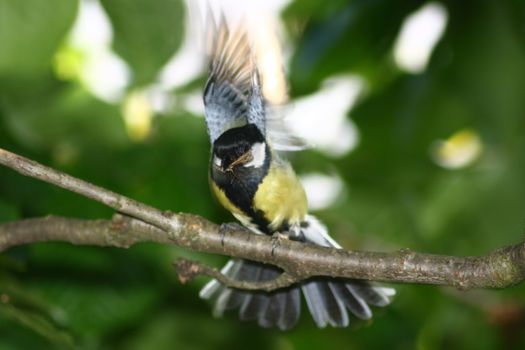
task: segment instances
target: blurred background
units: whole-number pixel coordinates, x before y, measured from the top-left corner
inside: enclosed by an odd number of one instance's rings
[[[254,29],[267,99],[286,106],[276,108],[287,117],[292,129],[316,147],[290,156],[307,189],[312,212],[327,224],[331,233],[346,249],[387,251],[405,248],[436,254],[477,255],[522,240],[525,224],[525,3],[519,0],[419,1],[360,0],[348,1],[301,0],[231,1],[211,2],[212,8],[222,8],[229,18],[245,17]],[[161,209],[196,213],[219,223],[233,219],[212,200],[207,181],[209,143],[204,124],[201,93],[205,80],[202,44],[202,4],[186,6],[182,0],[0,0],[0,146]],[[525,284],[504,290],[462,292],[435,286],[400,285],[393,306],[376,310],[370,323],[353,319],[348,329],[317,329],[304,308],[300,324],[290,332],[262,329],[251,323],[241,323],[234,314],[214,320],[210,306],[196,296],[205,278],[181,286],[170,264],[178,256],[197,258],[219,267],[227,259],[153,244],[140,244],[128,250],[74,246],[60,242],[22,246],[0,254],[0,349],[47,349],[75,347],[81,349],[314,349],[318,348],[365,349],[525,349]],[[89,219],[110,218],[113,212],[100,204],[0,167],[0,222],[51,214]],[[281,64],[290,85],[285,87]]]

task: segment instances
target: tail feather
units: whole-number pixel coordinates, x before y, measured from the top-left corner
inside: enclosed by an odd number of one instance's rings
[[[323,278],[312,278],[298,285],[271,292],[234,290],[223,286],[215,280],[210,281],[200,292],[201,298],[215,300],[215,315],[221,316],[225,310],[239,309],[239,319],[244,320],[256,320],[260,326],[268,328],[276,326],[283,330],[291,328],[298,322],[300,315],[300,291],[302,290],[308,308],[317,326],[322,328],[328,325],[335,327],[346,327],[349,323],[349,316],[347,310],[360,319],[369,319],[373,316],[369,305],[382,307],[388,305],[395,292],[392,288],[380,287],[366,281],[356,280]],[[267,281],[275,278],[283,271],[273,266],[245,260],[231,260],[221,271],[226,275],[237,280],[252,281]],[[323,225],[313,217],[308,216],[306,223],[301,229],[305,241],[323,246],[341,248],[328,234]]]
[[[270,300],[270,295],[262,292],[256,292],[248,293],[241,291],[236,291],[239,293],[244,294],[244,301],[239,312],[239,317],[243,320],[251,320],[260,319],[262,314],[265,310]],[[278,272],[271,269],[265,269],[262,265],[258,266],[251,262],[245,262],[246,266],[254,270],[254,272],[251,278],[247,279],[247,281],[264,281],[272,279],[272,276],[277,276]]]
[[[329,317],[330,324],[335,327],[346,327],[349,323],[349,317],[346,310],[344,302],[340,299],[335,291],[337,284],[330,282],[322,282],[327,296],[325,297],[330,303],[327,309],[327,313]]]
[[[362,300],[368,304],[379,307],[383,307],[388,305],[391,301],[390,297],[394,295],[392,293],[394,290],[390,288],[384,288],[375,286],[371,286],[370,283],[363,281],[356,280],[349,284],[346,285],[349,290],[353,294],[358,298]]]
[[[288,329],[295,325],[298,321],[300,316],[300,305],[301,297],[299,288],[289,288],[285,294],[285,304],[282,309],[282,313],[277,326],[281,329]]]
[[[319,328],[324,328],[327,324],[327,317],[325,308],[323,304],[318,301],[323,300],[323,299],[316,283],[314,282],[307,282],[302,285],[302,290],[309,310],[311,314],[314,321]]]
[[[361,319],[369,319],[372,317],[372,313],[369,307],[365,301],[353,292],[351,283],[331,283],[333,288],[334,292],[337,296],[345,305],[352,314]]]
[[[328,324],[335,327],[344,327],[348,325],[349,321],[348,315],[344,306],[340,299],[335,295],[330,282],[324,281],[314,281],[305,282],[302,287],[303,293],[307,302],[307,305],[313,317],[316,324],[319,328],[324,328]]]
[[[284,309],[286,301],[286,292],[280,292],[278,291],[268,298],[268,303],[266,307],[261,311],[259,318],[259,324],[263,327],[268,328],[278,324],[283,314]]]
[[[215,305],[214,315],[221,317],[225,310],[239,309],[239,319],[247,321],[252,321],[256,320],[260,326],[268,328],[276,326],[282,329],[288,329],[292,327],[297,323],[300,313],[300,294],[298,288],[287,288],[270,293],[255,291],[257,292],[248,292],[226,288],[216,281],[212,280],[201,290],[200,297],[206,299],[215,299]],[[254,281],[264,281],[271,280],[277,277],[281,272],[278,268],[272,266],[244,260],[231,260],[221,271],[228,276],[237,280]]]
[[[245,298],[244,302],[241,307],[239,313],[239,318],[244,321],[259,320],[262,318],[262,314],[267,308],[270,301],[270,296],[262,293],[257,293],[248,293]]]
[[[204,299],[210,299],[215,296],[215,294],[222,290],[223,288],[222,286],[217,280],[213,279],[204,286],[200,291],[199,296]],[[221,269],[221,273],[229,277],[236,275],[238,270],[242,265],[238,263],[240,261],[233,260],[229,260],[225,266]]]
[[[239,259],[236,263],[239,267],[236,272],[234,278],[238,280],[249,281],[258,280],[259,276],[261,272],[261,269],[247,262]],[[241,307],[246,301],[246,299],[252,294],[247,294],[242,291],[238,290],[231,290],[231,292],[228,303],[225,306],[226,310],[235,309]]]

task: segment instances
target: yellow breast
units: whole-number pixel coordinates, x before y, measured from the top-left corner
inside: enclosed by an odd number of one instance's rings
[[[304,220],[307,213],[307,199],[302,185],[290,165],[280,161],[273,163],[267,174],[259,185],[252,201],[252,209],[256,212],[263,212],[266,220],[268,221],[270,230],[277,230],[286,222],[291,225],[299,224]],[[214,195],[223,207],[229,211],[243,224],[248,227],[258,231],[254,226],[249,215],[233,203],[216,183],[210,179],[210,186]]]
[[[276,229],[280,227],[285,220],[290,224],[297,224],[303,221],[307,213],[307,199],[302,185],[291,167],[288,163],[274,163],[270,169],[267,175],[257,190],[254,200],[254,208],[264,211],[266,219],[270,222],[271,229]]]

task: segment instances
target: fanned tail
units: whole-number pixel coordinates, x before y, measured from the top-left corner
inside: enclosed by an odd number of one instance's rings
[[[221,317],[225,310],[239,309],[239,316],[241,320],[256,320],[261,327],[277,327],[283,330],[290,329],[298,322],[300,314],[300,290],[304,294],[308,308],[317,326],[322,328],[328,325],[336,327],[346,327],[349,323],[348,310],[359,319],[369,319],[373,316],[369,305],[380,307],[386,306],[391,302],[391,298],[395,293],[395,289],[376,286],[366,281],[320,277],[310,279],[297,285],[271,292],[255,291],[244,291],[227,288],[215,280],[210,281],[199,293],[201,298],[215,300],[214,314]],[[230,260],[221,271],[226,275],[237,280],[252,281],[265,281],[275,279],[282,271],[273,266],[245,260]],[[305,241],[323,246],[341,248],[327,233],[326,228],[314,217],[308,216],[306,222],[301,229]]]
[[[395,289],[376,286],[367,281],[359,280],[324,278],[315,278],[303,283],[301,287],[311,314],[318,327],[322,328],[328,325],[336,327],[346,327],[349,323],[347,309],[355,316],[361,319],[369,319],[373,316],[369,305],[381,307],[388,305],[391,301],[391,297],[395,294]],[[305,224],[301,231],[306,241],[312,243],[322,246],[341,249],[340,245],[328,235],[326,227],[322,224],[313,216],[308,216]]]
[[[295,286],[281,289],[273,292],[243,291],[226,288],[215,280],[211,280],[200,292],[200,297],[204,299],[215,299],[214,316],[222,316],[225,310],[239,309],[239,319],[247,321],[257,321],[259,325],[266,328],[277,327],[283,330],[291,328],[297,323],[300,315],[300,289]],[[273,266],[245,260],[230,260],[221,271],[226,275],[237,280],[252,281],[267,281],[276,278],[282,271]]]

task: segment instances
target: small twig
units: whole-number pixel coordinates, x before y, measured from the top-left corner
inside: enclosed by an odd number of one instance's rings
[[[303,277],[296,277],[284,272],[274,279],[266,281],[256,282],[235,280],[223,274],[217,269],[206,265],[200,262],[180,258],[173,264],[179,277],[180,282],[184,284],[190,281],[198,275],[203,275],[214,278],[224,285],[231,288],[246,290],[259,290],[268,292],[287,287],[303,280]]]
[[[124,196],[53,169],[21,156],[0,148],[0,163],[24,175],[44,181],[102,203],[114,209],[119,212],[142,220],[148,223],[163,229],[170,230],[178,226],[176,220],[176,216],[169,215],[157,209]]]

